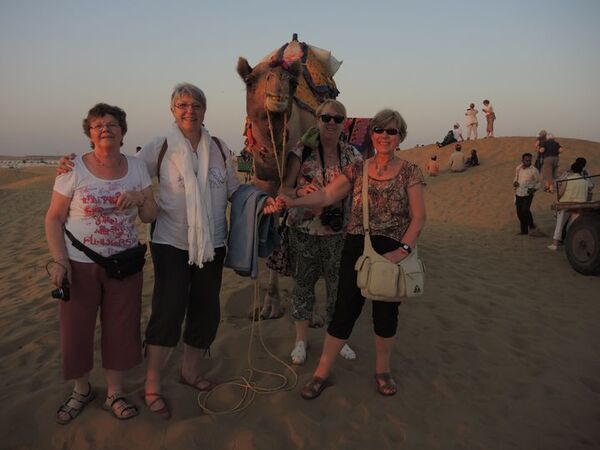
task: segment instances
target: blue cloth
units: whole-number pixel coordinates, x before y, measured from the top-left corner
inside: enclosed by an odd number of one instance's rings
[[[231,198],[230,224],[230,231],[228,241],[228,251],[223,266],[234,269],[240,276],[249,276],[255,280],[258,275],[258,257],[268,257],[280,243],[280,237],[276,229],[275,219],[276,215],[263,215],[263,206],[269,195],[250,185],[241,185],[233,194]]]

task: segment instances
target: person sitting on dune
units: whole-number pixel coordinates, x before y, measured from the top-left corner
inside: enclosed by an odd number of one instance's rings
[[[437,156],[432,154],[431,159],[427,164],[426,167],[426,171],[429,176],[437,176],[439,172],[439,164],[437,161]]]
[[[452,172],[463,172],[465,168],[465,157],[461,150],[461,144],[456,144],[454,152],[450,155],[449,164],[449,170]]]
[[[471,155],[470,157],[466,159],[465,164],[466,167],[472,167],[477,166],[479,165],[479,161],[476,148],[471,150]]]

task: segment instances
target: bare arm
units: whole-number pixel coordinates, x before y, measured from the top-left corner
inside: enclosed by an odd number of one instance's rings
[[[52,281],[57,287],[61,287],[63,278],[66,275],[70,283],[71,279],[71,270],[64,238],[63,230],[68,214],[71,198],[64,196],[53,190],[49,208],[45,218],[45,227],[46,237],[52,260],[58,264],[51,264],[49,268]]]
[[[288,207],[302,207],[314,209],[317,208],[322,208],[333,204],[345,198],[351,190],[351,185],[349,180],[344,174],[340,174],[329,183],[321,190],[315,191],[307,195],[293,199],[287,196],[281,196],[277,199]]]
[[[135,207],[138,207],[138,215],[143,223],[149,223],[155,220],[158,214],[158,206],[155,201],[153,196],[152,187],[150,186],[140,191],[131,191],[123,192],[119,197],[116,204],[120,211]]]
[[[402,242],[414,247],[426,220],[426,215],[423,191],[423,187],[421,183],[410,186],[407,190],[409,207],[411,219],[410,224],[402,238]],[[405,258],[408,254],[404,249],[400,248],[382,255],[393,262],[398,262]]]

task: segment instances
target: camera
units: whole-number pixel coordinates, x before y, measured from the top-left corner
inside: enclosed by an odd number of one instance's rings
[[[335,233],[341,230],[343,226],[343,211],[339,208],[333,208],[327,207],[322,213],[320,217],[322,226],[329,226]]]
[[[52,290],[51,293],[52,298],[64,300],[62,301],[69,301],[70,299],[70,285],[68,279],[65,277],[62,282],[62,286],[59,288]]]

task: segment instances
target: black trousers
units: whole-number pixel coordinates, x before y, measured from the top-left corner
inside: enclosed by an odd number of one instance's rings
[[[151,316],[146,331],[146,340],[147,344],[171,347],[176,346],[181,335],[181,328],[185,317],[185,327],[183,337],[185,343],[198,349],[208,349],[214,340],[220,321],[220,304],[219,297],[222,279],[223,262],[226,254],[225,247],[216,248],[214,260],[204,264],[202,269],[195,265],[188,265],[188,252],[169,245],[153,243],[151,241],[150,246],[154,267],[154,286]]]
[[[516,211],[520,224],[521,234],[528,234],[529,228],[535,228],[532,215],[530,209],[533,198],[533,195],[529,195],[523,197],[519,196],[515,196],[515,201]]]
[[[357,274],[354,268],[357,260],[363,253],[364,245],[364,236],[348,234],[345,239],[340,265],[338,292],[332,319],[328,328],[328,332],[331,336],[341,339],[348,339],[355,323],[361,313],[365,300],[356,284]],[[385,338],[393,337],[396,333],[398,320],[398,308],[401,302],[392,302],[372,301],[372,316],[375,335]],[[372,245],[377,252],[382,254],[399,248],[399,242],[384,236],[371,236]]]

